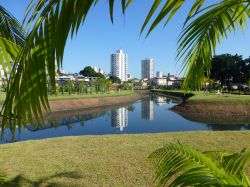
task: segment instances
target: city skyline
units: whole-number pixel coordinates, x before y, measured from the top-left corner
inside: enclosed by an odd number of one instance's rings
[[[185,10],[189,9],[188,4],[183,7],[183,11],[178,11],[176,16],[165,29],[162,29],[163,23],[152,32],[148,38],[145,38],[145,35],[139,36],[140,28],[152,4],[151,2],[142,4],[138,1],[134,1],[132,5],[128,9],[125,16],[122,15],[119,3],[115,4],[114,13],[114,24],[112,25],[109,18],[108,3],[102,1],[95,8],[91,10],[85,23],[80,29],[77,35],[72,38],[74,39],[69,38],[66,45],[63,63],[63,68],[66,72],[70,72],[74,73],[79,71],[83,66],[90,65],[95,65],[99,67],[102,67],[105,72],[109,72],[110,66],[110,54],[117,48],[123,48],[129,56],[130,64],[128,72],[134,77],[140,77],[141,72],[137,70],[141,67],[141,59],[148,57],[153,57],[157,63],[155,65],[155,70],[160,70],[164,72],[169,72],[170,74],[179,75],[181,63],[177,63],[175,59],[177,47],[177,40],[183,19],[185,18]],[[219,45],[216,54],[230,53],[233,54],[239,54],[246,58],[250,56],[248,44],[250,41],[250,29],[246,29],[245,33],[239,32],[229,34],[226,40]],[[24,13],[29,1],[27,0],[23,0],[22,3],[16,3],[16,0],[9,0],[7,1],[1,1],[1,4],[16,17],[21,22],[24,17]],[[211,0],[211,4],[217,2],[217,0]]]

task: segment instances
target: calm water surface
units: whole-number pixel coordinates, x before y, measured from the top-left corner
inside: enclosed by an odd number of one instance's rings
[[[176,113],[169,110],[171,108],[179,102],[169,98],[157,95],[137,101],[135,103],[115,108],[105,108],[102,112],[62,118],[60,119],[49,120],[44,126],[34,125],[22,130],[19,132],[17,131],[14,138],[8,130],[5,131],[4,139],[1,143],[48,138],[53,137],[70,136],[93,135],[116,134],[152,133],[167,132],[187,131],[210,130],[246,130],[250,129],[250,125],[245,124],[235,125],[214,125],[194,122],[186,119]]]

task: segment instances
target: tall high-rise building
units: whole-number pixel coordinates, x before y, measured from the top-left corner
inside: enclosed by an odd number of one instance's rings
[[[123,108],[116,109],[112,109],[111,112],[111,126],[116,128],[120,130],[121,131],[123,131],[124,128],[128,126],[128,109],[125,107],[121,107]]]
[[[149,99],[144,99],[146,100],[142,100],[141,103],[141,115],[143,119],[149,120],[153,120],[154,118],[154,104],[153,100]]]
[[[121,49],[120,49],[115,52],[115,53],[111,55],[111,75],[115,76],[121,79],[121,81],[127,81],[128,62],[128,55],[124,53]]]
[[[154,59],[150,58],[144,60],[142,60],[141,67],[142,79],[150,79],[154,78]]]

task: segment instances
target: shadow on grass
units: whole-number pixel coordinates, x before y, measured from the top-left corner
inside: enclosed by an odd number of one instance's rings
[[[64,186],[62,183],[50,182],[51,179],[59,178],[78,179],[83,177],[76,172],[64,172],[66,173],[61,173],[57,174],[47,177],[41,178],[37,180],[32,180],[21,175],[17,175],[17,176],[9,180],[5,180],[5,176],[0,176],[0,186],[3,187],[13,187],[30,186],[37,187],[44,186],[51,187]]]

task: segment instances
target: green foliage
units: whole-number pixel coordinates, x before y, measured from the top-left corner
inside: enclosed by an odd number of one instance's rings
[[[20,49],[24,44],[25,36],[24,32],[22,29],[20,24],[15,17],[0,5],[0,55],[0,63],[3,69],[5,78],[8,78],[7,71],[11,71],[11,65],[13,61],[16,57],[17,56]],[[4,78],[2,77],[0,77],[0,78]]]
[[[6,92],[7,90],[7,83],[5,82],[3,82],[1,86],[3,92]]]
[[[110,81],[111,79],[112,83],[122,84],[121,83],[121,79],[115,76],[110,76],[109,79]]]
[[[148,158],[155,164],[156,168],[156,180],[159,186],[163,186],[167,184],[170,186],[249,186],[250,182],[245,172],[246,167],[247,163],[250,158],[250,153],[243,149],[241,152],[232,154],[219,152],[213,152],[203,153],[190,147],[184,146],[180,144],[170,144],[153,152]]]
[[[79,74],[87,77],[99,77],[103,78],[105,76],[103,74],[99,73],[96,72],[92,67],[88,66],[86,67],[82,70],[79,72]]]
[[[248,79],[248,72],[250,72],[250,65],[248,61],[248,59],[243,60],[241,56],[237,55],[223,54],[222,55],[218,55],[214,57],[213,57],[212,61],[211,76],[209,76],[213,79],[218,80],[224,85],[229,83],[229,81],[236,83],[244,82],[246,83]]]
[[[74,88],[74,84],[73,81],[69,80],[65,82],[65,86],[66,90],[67,91],[70,96],[71,94],[72,93]]]
[[[88,92],[87,91],[87,85],[83,82],[77,82],[79,83],[75,84],[76,88],[75,88],[79,95],[80,94]]]
[[[0,32],[1,30],[0,36],[13,43],[17,44],[18,46],[22,46],[24,45],[25,37],[24,31],[23,31],[21,26],[17,19],[9,12],[4,8],[5,7],[0,6]]]
[[[3,106],[2,114],[4,115],[2,122],[3,129],[11,116],[11,126],[26,124],[27,119],[31,122],[35,119],[43,122],[42,111],[49,111],[48,95],[47,88],[47,73],[49,76],[50,83],[53,89],[55,88],[55,78],[56,62],[59,70],[61,66],[66,42],[69,34],[73,37],[78,30],[80,26],[85,20],[91,8],[96,4],[100,2],[99,0],[87,0],[89,1],[77,0],[72,1],[66,0],[45,0],[35,1],[31,0],[25,16],[24,23],[28,26],[30,31],[25,38],[25,42],[17,42],[10,29],[6,29],[3,36],[0,37],[0,45],[4,52],[1,58],[6,60],[10,64],[10,55],[15,63],[13,69],[7,92],[6,100]],[[212,57],[215,53],[217,44],[230,32],[234,32],[239,28],[244,29],[248,22],[249,16],[249,0],[232,0],[222,1],[208,7],[204,7],[205,0],[193,0],[193,5],[188,12],[186,20],[184,20],[184,26],[178,41],[179,46],[177,50],[177,59],[181,61],[183,65],[183,69],[186,73],[186,78],[184,82],[184,87],[194,89],[201,88],[205,78],[204,69],[207,76],[210,74],[211,62]],[[191,1],[177,0],[155,0],[145,20],[140,32],[144,32],[147,26],[149,26],[147,36],[161,21],[165,20],[165,25],[171,20],[176,13],[185,3]],[[10,25],[18,29],[13,29],[18,35],[14,34],[14,36],[23,36],[19,24],[15,21],[8,25],[7,22],[1,22],[1,32],[2,34],[2,27],[11,29]],[[124,15],[126,9],[132,2],[132,0],[121,0],[122,12]],[[110,19],[113,23],[113,16],[114,0],[109,0]],[[3,8],[0,10],[7,19],[14,20]],[[161,8],[158,12],[159,6]]]

